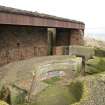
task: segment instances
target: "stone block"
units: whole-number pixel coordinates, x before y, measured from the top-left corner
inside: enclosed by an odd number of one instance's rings
[[[84,56],[86,60],[87,60],[91,58],[95,55],[94,48],[90,47],[81,46],[73,45],[69,47],[69,55],[71,55],[82,56],[83,57]]]
[[[71,79],[76,77],[77,76],[78,76],[81,71],[82,67],[82,58],[73,56],[61,56],[60,59],[57,59],[57,58],[53,60],[49,60],[44,62],[45,63],[40,63],[40,65],[38,65],[37,70],[37,74],[38,78],[41,78],[39,79],[44,78],[48,78],[53,76],[53,75],[57,76],[55,75],[61,76],[63,75],[64,76]],[[64,74],[59,74],[62,72]]]
[[[105,48],[95,48],[95,56],[104,57],[105,57]]]

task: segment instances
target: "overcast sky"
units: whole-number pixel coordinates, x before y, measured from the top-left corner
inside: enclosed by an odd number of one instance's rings
[[[45,13],[62,17],[78,20],[85,22],[86,26],[86,28],[85,33],[93,37],[99,38],[100,39],[105,40],[105,14],[104,9],[105,11],[105,0],[0,0],[0,5],[9,6],[9,7],[13,7],[26,10],[37,11],[43,13]]]

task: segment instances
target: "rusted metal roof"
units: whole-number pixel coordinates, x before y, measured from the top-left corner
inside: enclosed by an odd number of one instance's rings
[[[46,14],[38,13],[39,12],[34,12],[23,10],[12,8],[10,7],[0,6],[0,24],[7,24],[5,23],[10,24],[25,25],[40,26],[55,27],[71,28],[79,28],[84,29],[85,25],[83,22],[78,21],[64,18],[50,15]]]

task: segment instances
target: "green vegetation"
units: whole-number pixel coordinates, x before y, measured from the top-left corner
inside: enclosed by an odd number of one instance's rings
[[[105,86],[105,57],[94,57],[86,62],[86,73],[89,74],[98,74],[96,75],[90,75],[82,77],[81,75],[76,76],[77,74],[76,73],[80,74],[80,67],[81,69],[79,62],[76,67],[77,67],[77,70],[74,71],[74,67],[76,66],[71,67],[68,66],[70,64],[68,63],[68,62],[72,60],[71,64],[74,63],[75,57],[74,58],[72,57],[70,58],[65,56],[65,57],[62,58],[58,57],[60,59],[58,60],[57,61],[55,56],[55,61],[51,60],[53,61],[44,62],[46,60],[43,60],[42,66],[41,64],[40,69],[44,71],[43,75],[45,73],[48,71],[45,72],[46,68],[49,70],[65,70],[66,75],[64,75],[68,77],[62,77],[64,78],[58,77],[53,77],[49,79],[41,81],[42,85],[41,86],[39,82],[38,85],[38,89],[42,90],[40,91],[38,91],[36,95],[34,94],[32,94],[32,98],[31,103],[27,103],[25,104],[26,100],[27,92],[29,92],[25,90],[28,89],[23,87],[21,90],[21,86],[17,83],[14,82],[17,85],[10,85],[12,92],[11,90],[11,95],[12,103],[13,105],[91,105],[91,101],[95,100],[96,102],[92,105],[96,105],[96,103],[98,103],[97,105],[101,105],[103,104],[99,104],[97,100],[100,99],[99,101],[101,101],[101,99],[103,99],[105,92],[104,94]],[[18,83],[21,83],[21,80],[25,79],[26,81],[28,77],[30,81],[31,79],[32,81],[32,74],[29,74],[30,66],[23,71],[21,71],[20,70],[20,65],[17,71],[19,71],[13,74],[18,74],[14,76],[14,80],[14,81],[18,82],[15,79],[19,80],[20,82]],[[36,64],[35,67],[39,66],[41,63],[38,64],[34,62],[33,61],[33,65]],[[17,67],[15,66],[11,72],[8,73],[11,74],[14,70]],[[74,80],[71,78],[72,76],[75,76],[75,78],[75,80]],[[26,64],[21,66],[24,66],[21,69],[22,70],[26,65]],[[39,71],[38,73],[40,74],[40,73],[39,69],[35,68],[35,69]],[[45,86],[43,85],[48,85],[44,88],[41,88]],[[10,75],[8,79],[9,81],[11,75]],[[73,75],[72,72],[75,73],[75,74],[76,75]],[[11,82],[10,80],[11,84],[13,84],[13,81]],[[66,61],[68,65],[67,65],[65,65],[66,63]],[[15,78],[15,76],[19,77],[17,78]],[[24,76],[25,74],[25,78],[23,78]],[[37,89],[35,88],[36,90],[34,91],[37,91]],[[50,64],[51,65],[49,65],[46,64]],[[12,68],[12,66],[9,67]],[[69,67],[67,68],[66,68],[67,66]],[[76,59],[79,61],[77,58]],[[27,64],[29,64],[28,62]],[[58,62],[58,66],[57,64]],[[68,78],[69,76],[70,78]],[[1,81],[0,83],[1,85]],[[28,84],[27,86],[29,86]],[[2,105],[1,103],[0,105]],[[63,64],[64,63],[64,66]],[[4,71],[4,68],[3,69]],[[68,69],[69,68],[71,69]],[[102,94],[104,95],[101,95]]]
[[[69,94],[69,90],[68,87],[59,86],[55,85],[57,86],[52,86],[47,88],[45,91],[41,92],[41,94],[39,94],[36,100],[36,102],[37,100],[36,105],[68,105],[70,102],[70,98],[71,98]]]
[[[87,86],[87,81],[81,80],[74,80],[74,81],[69,84],[71,85],[66,86],[62,85],[64,86],[56,85],[51,85],[44,90],[35,97],[34,97],[32,102],[31,103],[21,104],[18,105],[83,105],[80,103],[87,101],[89,96],[89,90]]]
[[[32,105],[70,105],[76,102],[80,101],[81,98],[83,93],[83,86],[81,82],[73,82],[68,86],[52,85],[47,88],[35,97],[35,101],[36,100]]]
[[[15,104],[16,105],[25,103],[25,98],[27,94],[27,91],[23,89],[20,88],[14,84],[13,84],[11,88],[12,88],[11,95],[11,100],[12,104]]]
[[[25,98],[24,100],[25,94],[23,93],[21,93],[16,96],[17,97],[14,96],[12,100],[12,103],[16,104],[14,105],[23,104],[25,102]]]
[[[52,77],[52,78],[45,80],[42,81],[48,84],[53,84],[58,81],[62,79],[59,77]]]
[[[105,57],[105,48],[95,48],[95,56],[104,57]]]
[[[105,57],[94,57],[94,58],[87,61],[86,66],[86,73],[89,74],[93,74],[100,73],[105,71]]]
[[[75,99],[75,101],[72,101],[73,103],[79,101],[80,101],[81,98],[83,93],[83,84],[80,82],[72,82],[69,87],[69,90],[70,96],[74,97]],[[72,96],[72,95],[73,95],[74,96]]]

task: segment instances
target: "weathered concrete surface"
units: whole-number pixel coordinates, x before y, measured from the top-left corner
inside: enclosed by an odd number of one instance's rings
[[[86,61],[87,60],[91,58],[95,55],[95,48],[91,47],[82,46],[78,45],[71,45],[69,46],[60,46],[54,47],[54,51],[53,49],[55,55],[74,55],[82,57],[85,57]]]
[[[79,46],[73,45],[75,46],[70,46],[69,49],[69,55],[83,56],[84,56],[86,60],[90,59],[91,58],[95,55],[94,48],[90,47]]]
[[[73,56],[75,57],[71,56],[64,56],[69,58],[64,58],[64,57],[63,55],[59,61],[59,59],[55,59],[51,61],[46,61],[42,63],[39,64],[37,68],[36,66],[37,71],[38,72],[36,72],[38,76],[41,76],[39,78],[43,77],[46,73],[56,71],[64,71],[65,72],[65,76],[69,77],[70,78],[74,77],[81,72],[82,66],[82,58],[77,57]]]
[[[12,98],[12,102],[18,104],[19,100],[22,100],[24,102],[25,98],[25,97],[27,94],[27,92],[29,92],[31,84],[32,84],[32,72],[35,72],[36,77],[34,83],[35,85],[33,87],[33,95],[35,95],[47,87],[47,85],[41,81],[42,79],[40,78],[44,76],[43,75],[50,71],[64,71],[67,77],[68,79],[68,77],[72,79],[74,76],[78,76],[78,71],[79,73],[81,69],[81,65],[82,59],[78,57],[70,56],[50,56],[48,57],[39,57],[28,60],[16,62],[15,63],[11,63],[5,66],[0,68],[0,87],[1,87],[6,84],[9,85],[10,91],[11,89]],[[18,97],[18,103],[16,97]],[[18,96],[22,96],[22,99],[20,97]],[[36,90],[37,89],[39,90]]]
[[[82,84],[82,88],[81,86],[82,91],[79,90],[79,94],[81,94],[81,91],[82,93],[81,97],[80,95],[80,99],[77,103],[72,95],[71,99],[69,96],[70,99],[68,99],[73,101],[69,101],[69,103],[68,102],[66,99],[66,104],[68,105],[105,105],[105,83],[104,85],[105,77],[105,72],[104,74],[100,74],[92,76],[81,77],[77,78],[71,82],[71,84],[74,83],[74,84],[78,83]],[[37,98],[39,104],[38,105],[42,105],[44,105],[42,104],[46,102],[48,103],[45,105],[58,105],[58,102],[61,105],[66,105],[62,102],[64,102],[63,99],[65,98],[62,98],[62,100],[58,100],[61,98],[55,96],[55,98],[52,96],[52,98],[51,95],[53,95],[55,94],[52,93],[51,92],[54,92],[56,93],[57,90],[57,94],[58,93],[60,89],[61,91],[61,88],[63,88],[62,92],[63,90],[67,90],[63,87],[58,87],[60,88],[56,90],[56,89],[55,87],[54,89],[55,91],[50,91],[50,92],[49,96],[50,95],[49,97],[48,96],[45,100],[47,100],[48,98],[49,101],[44,101],[43,102],[43,98],[46,97],[46,93],[47,95],[49,90],[42,91],[44,92],[40,94],[43,96],[44,94],[44,97],[38,96],[40,97],[38,98],[40,99]],[[79,88],[78,87],[77,89],[78,85],[75,87],[76,86],[72,87],[72,85],[69,85],[70,88],[73,87],[71,88],[75,90],[71,90],[69,89],[70,94],[74,94],[75,95],[77,91]],[[51,98],[52,99],[56,100],[57,97],[57,100],[58,101],[51,101]],[[41,100],[40,101],[39,103],[39,100],[42,99],[43,103],[42,102],[41,104]],[[37,101],[35,103],[35,104],[30,104],[33,105],[37,105],[36,103]],[[70,102],[74,102],[72,104]],[[29,104],[24,104],[27,105]],[[50,97],[50,100],[49,99],[49,98]],[[51,87],[50,88],[51,90]],[[76,91],[75,89],[76,88]],[[61,97],[61,94],[60,95]],[[78,97],[78,94],[77,95]]]
[[[43,105],[42,102],[47,104],[44,105],[59,105],[57,104],[63,105],[67,104],[68,105],[105,105],[105,72],[104,72],[93,75],[88,75],[84,77],[78,77],[72,80],[68,79],[69,83],[69,85],[66,84],[66,87],[62,82],[60,85],[58,81],[57,84],[53,85],[51,85],[45,84],[42,80],[41,82],[41,78],[37,78],[37,79],[40,83],[36,82],[38,83],[38,87],[35,88],[39,89],[37,93],[34,90],[32,95],[34,100],[35,99],[37,100],[35,101],[34,101],[32,105],[37,105],[37,102],[39,103],[38,105]],[[72,56],[52,56],[54,57],[48,56],[50,57],[35,58],[28,60],[12,63],[0,68],[0,72],[2,69],[2,77],[0,83],[1,85],[3,82],[7,82],[7,80],[8,80],[11,91],[12,91],[13,101],[15,104],[18,103],[17,100],[14,100],[21,95],[23,98],[23,102],[27,92],[25,91],[28,91],[30,86],[30,83],[32,79],[32,73],[33,71],[37,71],[36,74],[38,73],[38,77],[42,76],[42,75],[47,73],[45,72],[54,71],[58,71],[62,70],[69,74],[66,70],[68,71],[69,70],[71,71],[74,66],[73,66],[74,64],[76,68],[74,69],[77,70],[78,70],[76,65],[80,64],[80,62],[79,58],[76,58]],[[81,84],[80,85],[80,90],[78,91],[79,88],[76,87],[78,87],[77,83]],[[73,83],[75,84],[73,88],[72,86],[72,82]],[[77,91],[79,95],[77,98],[76,92],[77,93]],[[34,94],[38,94],[37,97],[33,97],[36,95]],[[4,75],[3,77],[3,73],[5,71]],[[104,66],[105,64],[101,64]],[[78,100],[77,102],[76,97]],[[23,103],[20,104],[23,105]],[[75,71],[73,72],[76,73]],[[44,88],[44,92],[43,90]],[[46,100],[45,98],[46,96]]]

